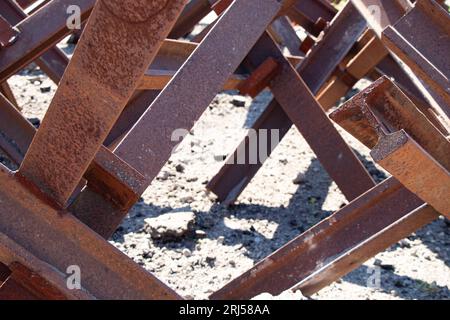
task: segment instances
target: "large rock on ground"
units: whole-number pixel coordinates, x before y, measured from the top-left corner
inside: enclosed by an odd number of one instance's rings
[[[152,239],[156,239],[166,241],[173,241],[180,240],[193,232],[195,221],[195,214],[191,211],[182,211],[178,212],[171,212],[161,215],[157,217],[145,219],[145,229],[150,235]]]

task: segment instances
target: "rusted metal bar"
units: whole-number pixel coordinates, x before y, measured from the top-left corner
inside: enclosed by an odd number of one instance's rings
[[[443,107],[448,115],[450,114],[450,64],[447,58],[450,53],[450,16],[444,9],[433,1],[423,0],[418,0],[415,5],[414,9],[411,10],[395,24],[386,28],[383,32],[382,37],[383,43],[398,56],[422,79],[430,86],[432,90],[440,95],[446,103]],[[417,30],[412,30],[410,25],[420,25],[421,27]]]
[[[82,273],[82,285],[88,294],[98,299],[178,299],[178,295],[115,248],[67,212],[54,207],[48,199],[37,187],[30,184],[25,185],[21,178],[0,165],[0,199],[2,206],[0,213],[0,233],[4,235],[0,241],[0,260],[7,265],[17,261],[32,270],[37,266],[46,264],[52,267],[39,269],[41,275],[47,280],[51,280],[56,271],[60,274],[65,274],[69,266],[78,266]],[[86,294],[76,289],[72,294],[86,298]],[[55,286],[66,279],[53,278]],[[14,219],[11,219],[11,212],[14,212]]]
[[[170,81],[176,74],[177,70],[159,70],[151,69],[146,72],[144,76],[139,83],[137,89],[142,90],[162,90]],[[241,75],[232,75],[226,82],[221,90],[235,90],[239,88],[246,78]]]
[[[67,287],[67,283],[65,289],[61,288],[61,286],[57,287],[44,278],[39,274],[31,270],[20,263],[15,261],[8,266],[11,271],[11,275],[7,280],[7,282],[13,281],[18,284],[22,287],[37,299],[44,300],[67,300],[66,296],[75,298],[76,296],[68,292]],[[65,278],[60,276],[63,280]],[[64,283],[63,281],[60,282]]]
[[[322,30],[317,28],[316,23],[319,19],[323,19],[328,22],[332,21],[337,13],[337,11],[331,4],[326,1],[322,0],[302,0],[296,2],[294,6],[290,8],[287,14],[292,20],[302,26],[306,31],[315,36],[319,35]]]
[[[317,94],[320,88],[340,62],[340,60],[335,58],[330,55],[330,51],[334,52],[340,57],[344,57],[350,50],[365,28],[365,23],[349,3],[343,11],[336,16],[329,29],[326,37],[327,43],[322,45],[318,44],[309,54],[307,58],[300,64],[299,74],[314,94]],[[234,202],[260,168],[263,163],[259,162],[256,164],[250,164],[236,165],[226,163],[212,180],[208,183],[207,188],[216,194],[221,202],[230,203]],[[258,131],[264,129],[271,130],[275,129],[279,130],[281,140],[293,124],[283,109],[273,100],[259,118],[252,126],[252,130]],[[236,158],[238,154],[239,150],[249,150],[246,146],[249,138],[245,137],[243,141],[236,150],[230,157]],[[274,144],[269,138],[267,147],[268,155],[273,151]],[[308,114],[302,114],[301,116],[309,119]],[[246,153],[245,160],[250,157]],[[328,68],[323,68],[325,64]],[[323,75],[318,78],[318,74]]]
[[[320,88],[330,76],[336,67],[348,53],[353,45],[363,33],[367,27],[366,21],[351,4],[347,4],[338,14],[332,22],[332,27],[327,31],[325,35],[300,66],[298,70],[303,79],[308,79],[307,83],[312,92],[317,92]],[[319,53],[314,54],[315,50]]]
[[[300,52],[301,51],[305,54],[307,54],[311,49],[314,46],[315,42],[313,38],[309,36],[307,36],[302,42],[299,48],[300,48]]]
[[[38,66],[56,83],[60,83],[59,82],[66,68],[68,63],[68,59],[65,53],[61,49],[54,47],[49,49],[38,58],[35,61]],[[29,16],[24,11],[14,0],[5,0],[0,2],[0,11],[3,16],[7,19],[10,24],[16,25]]]
[[[144,190],[137,191],[136,187],[140,175],[134,170],[104,147],[101,147],[85,175],[90,180],[88,187],[84,192],[83,197],[87,194],[96,198],[95,202],[98,210],[108,216],[109,221],[113,220],[118,225],[133,203]],[[1,118],[6,120],[0,122],[0,146],[13,161],[20,164],[37,130],[8,102],[0,97],[1,106],[0,113]],[[145,94],[157,94],[153,92],[145,92],[137,97],[138,101],[133,101],[129,108],[141,108],[142,111],[132,109],[130,114],[123,115],[115,125],[112,135],[108,136],[108,139],[114,139],[116,134],[127,131],[128,126],[137,121],[140,113],[144,112],[148,106],[147,100],[151,98]],[[78,216],[87,226],[91,226],[101,235],[111,235],[115,228],[110,225],[98,223],[100,218],[95,215],[91,215],[92,207],[84,209],[79,207],[83,200],[77,202],[77,210],[71,207],[71,211],[81,212]],[[78,186],[81,190],[87,182],[83,181]],[[124,203],[130,203],[128,207],[124,208]],[[118,201],[113,197],[118,195]],[[126,108],[125,113],[131,111]],[[117,172],[120,167],[121,173]],[[148,185],[144,183],[143,188]]]
[[[0,92],[13,104],[15,108],[19,110],[21,109],[11,88],[8,82],[9,81],[5,81],[0,84]]]
[[[371,149],[378,143],[379,137],[378,132],[384,132],[384,134],[393,133],[403,129],[428,152],[446,168],[450,168],[450,158],[447,139],[410,100],[400,89],[387,78],[383,77],[376,81],[370,86],[356,95],[337,110],[330,114],[330,118],[342,127],[365,145]]]
[[[439,213],[429,206],[423,205],[423,201],[404,187],[394,178],[389,178],[351,203],[340,211],[323,221],[270,256],[211,296],[214,299],[241,299],[250,298],[262,292],[278,294],[300,282],[295,288],[302,289],[304,294],[313,294],[326,285],[362,264],[366,259],[439,216]],[[377,142],[377,132],[373,129],[375,119],[381,122],[377,128],[396,131],[398,127],[407,128],[437,160],[447,166],[450,159],[448,141],[408,99],[389,80],[385,78],[380,80],[351,100],[332,115],[332,119],[339,119],[338,123],[367,145],[373,147]],[[439,184],[434,190],[442,190],[448,195],[448,181],[443,185]],[[370,106],[371,114],[360,110],[365,105]],[[342,119],[346,119],[354,125],[343,125]],[[440,199],[440,206],[447,200]],[[359,107],[359,114],[354,110]],[[441,166],[440,174],[444,173]]]
[[[401,0],[389,1],[391,0],[352,0],[352,2],[358,9],[381,39],[383,30],[390,27],[398,22],[403,16],[407,12],[411,11],[413,7],[409,1]],[[443,93],[436,90],[419,76],[419,78],[410,72],[406,74],[413,80],[415,84],[423,94],[429,105],[430,103],[442,119],[448,118],[449,114],[449,104],[442,95]],[[430,37],[433,38],[434,34]]]
[[[25,8],[29,6],[35,2],[37,1],[35,0],[16,0],[19,5],[23,8]]]
[[[14,43],[14,42],[17,38],[19,31],[8,23],[8,22],[1,14],[0,17],[0,48],[3,48],[9,46]]]
[[[19,164],[22,160],[30,144],[35,132],[35,129],[31,123],[27,121],[15,107],[4,96],[0,94],[0,148],[15,162]]]
[[[401,183],[423,200],[433,204],[437,211],[430,205],[423,205],[385,229],[343,254],[329,262],[300,282],[295,288],[302,290],[303,294],[309,295],[319,290],[352,270],[369,258],[404,237],[437,218],[440,212],[448,216],[450,205],[448,201],[450,193],[450,182],[448,170],[450,155],[450,143],[426,120],[401,91],[386,79],[381,79],[354,98],[334,113],[331,117],[338,119],[342,125],[345,118],[348,122],[345,126],[350,132],[373,148],[371,155],[377,162],[399,178]],[[418,144],[403,130],[397,129],[403,127],[423,143],[425,147],[443,163],[438,162]],[[374,142],[379,137],[378,142]]]
[[[277,61],[271,57],[269,57],[259,66],[252,72],[248,79],[247,79],[238,86],[240,93],[245,95],[249,95],[254,98],[263,90],[268,86],[270,82],[276,74],[279,68]]]
[[[5,97],[0,96],[0,117],[5,120],[0,123],[0,146],[14,162],[20,165],[30,145],[35,133],[35,129],[20,113],[13,109],[10,102],[5,99]],[[158,93],[151,91],[138,93],[129,103],[125,110],[124,110],[105,141],[105,145],[109,146],[127,132],[141,116]],[[183,64],[197,46],[197,44],[187,42],[170,40],[165,40],[152,64],[156,68],[170,68],[177,69]]]
[[[306,296],[311,295],[359,267],[366,261],[414,232],[437,219],[440,215],[430,206],[425,204],[401,218],[361,243],[335,258],[304,279],[298,284],[292,288],[294,291],[299,290]]]
[[[235,1],[222,18],[179,71],[174,78],[143,116],[139,122],[116,149],[116,154],[144,174],[151,181],[156,175],[170,154],[175,143],[170,139],[174,130],[182,128],[190,129],[196,119],[200,117],[206,107],[220,90],[222,85],[231,73],[236,69],[250,49],[279,10],[280,4],[273,0],[267,1],[258,0],[250,3],[243,1]],[[197,81],[192,80],[193,75],[197,79],[205,79],[208,83],[208,87],[199,86]],[[226,54],[219,49],[225,44],[236,49]],[[250,27],[241,28],[242,22],[249,26],[249,21],[254,21]],[[147,130],[151,127],[154,134],[149,136]],[[175,92],[177,88],[183,88],[183,93]],[[135,157],[135,153],[139,151],[140,157]],[[171,111],[167,110],[167,105],[171,105]],[[173,117],[166,117],[168,111]],[[203,68],[206,63],[209,69]],[[211,52],[217,52],[213,56]]]
[[[217,15],[221,15],[232,3],[235,0],[219,0],[214,4],[212,8]]]
[[[388,76],[390,78],[395,80],[395,82],[399,87],[412,101],[421,112],[425,114],[428,118],[444,135],[448,135],[449,133],[443,118],[439,117],[435,109],[429,104],[421,91],[417,87],[404,71],[397,61],[396,62],[392,56],[388,56],[380,62],[374,70],[367,76],[375,81],[384,75]]]
[[[97,3],[83,34],[82,38],[64,74],[62,81],[41,125],[18,171],[24,177],[37,185],[60,205],[65,206],[89,165],[135,89],[139,80],[154,57],[184,6],[185,0],[173,1],[169,4],[151,1],[138,2],[141,7],[132,6],[137,11],[130,11],[127,2],[106,2],[102,0]],[[76,100],[77,108],[73,107]]]
[[[210,296],[211,299],[249,299],[261,293],[266,292],[276,295],[292,287],[320,269],[324,265],[342,255],[350,250],[391,225],[423,204],[421,200],[405,188],[394,178],[389,178],[383,182],[359,197],[343,208],[307,231],[258,263],[252,268]]]
[[[37,300],[38,298],[28,290],[19,283],[10,277],[11,275],[11,270],[7,266],[0,262],[0,301],[11,300]]]
[[[31,15],[40,9],[51,1],[54,1],[52,0],[38,0],[33,3],[33,4],[29,6],[24,10],[27,15]]]
[[[272,37],[279,43],[288,49],[290,54],[298,56],[304,56],[299,49],[301,44],[301,40],[297,35],[295,30],[294,30],[290,21],[287,17],[283,16],[273,21],[271,25],[268,30]]]
[[[267,56],[275,58],[279,64],[280,69],[269,85],[275,99],[283,109],[308,143],[327,172],[348,199],[353,199],[374,186],[375,184],[370,175],[356,156],[337,131],[308,88],[292,66],[288,62],[270,38],[267,36],[260,40],[248,59],[255,65]]]
[[[186,6],[184,10],[179,19],[172,30],[169,35],[170,38],[177,39],[184,36],[188,33],[206,16],[212,11],[212,5],[218,0],[191,0]]]
[[[448,201],[450,193],[450,177],[448,171],[450,167],[450,144],[447,139],[415,106],[393,83],[386,78],[381,78],[364,91],[360,93],[331,115],[333,119],[372,150],[371,154],[375,161],[386,169],[397,178],[410,190],[432,205],[442,214],[449,215],[450,205]]]
[[[72,32],[67,27],[67,22],[66,10],[69,5],[77,5],[81,8],[82,19],[86,19],[96,0],[54,0],[47,4],[28,18],[17,24],[16,27],[21,33],[21,37],[17,39],[13,46],[8,47],[8,50],[2,50],[0,53],[0,81],[3,81],[38,57],[49,48],[53,46],[65,36]],[[49,15],[53,19],[46,19]]]
[[[170,156],[171,152],[177,141],[172,141],[172,133],[177,129],[190,129],[219,91],[230,75],[234,72],[281,7],[277,1],[260,0],[251,2],[240,0],[234,3],[221,18],[205,39],[197,48],[164,90],[152,104],[115,150],[115,154],[145,177],[145,184],[141,185],[141,193],[145,190]],[[83,221],[84,216],[95,217],[94,225],[89,226],[107,238],[113,233],[129,209],[117,206],[96,193],[89,185],[81,194],[71,206],[70,210]],[[220,50],[224,44],[237,49],[231,53]],[[208,81],[208,86],[201,85],[201,81]],[[243,28],[242,24],[252,26]],[[166,105],[171,105],[170,111]],[[204,68],[206,63],[209,68]]]
[[[431,156],[416,142],[403,130],[383,136],[370,154],[376,162],[394,176],[407,188],[448,218],[450,218],[450,172]],[[447,149],[447,153],[450,158],[450,143],[448,143]]]
[[[328,110],[358,82],[362,78],[369,72],[375,68],[389,53],[378,38],[373,37],[361,50],[356,56],[351,59],[343,69],[340,75],[334,79],[322,90],[318,96],[318,100],[324,109]]]
[[[362,16],[364,16],[366,20],[370,26],[376,33],[380,37],[383,30],[387,27],[397,22],[406,12],[412,8],[411,3],[406,0],[350,0],[354,6],[358,9]]]

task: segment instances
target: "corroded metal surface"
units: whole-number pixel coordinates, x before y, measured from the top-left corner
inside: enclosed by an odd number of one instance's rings
[[[422,112],[420,112],[406,95],[402,93],[400,89],[388,79],[384,77],[380,79],[354,97],[330,115],[332,119],[369,148],[371,149],[378,143],[379,135],[385,135],[396,132],[400,130],[404,130],[428,152],[440,162],[445,168],[450,168],[450,158],[447,139],[427,118]]]
[[[347,5],[346,9],[336,17],[328,31],[331,36],[326,36],[327,43],[323,45],[319,44],[312,50],[304,61],[299,65],[299,74],[303,80],[313,93],[317,94],[320,88],[325,82],[327,78],[339,64],[341,60],[329,55],[330,50],[338,54],[339,58],[345,56],[350,50],[360,35],[366,27],[366,24],[350,5]],[[255,164],[245,164],[241,165],[231,164],[225,164],[208,185],[208,189],[215,193],[222,202],[229,203],[234,202],[260,168],[263,163],[259,162]],[[286,113],[278,104],[276,101],[272,101],[253,125],[252,129],[257,131],[262,130],[270,130],[275,129],[279,130],[279,136],[281,140],[287,132],[293,125],[292,121]],[[248,137],[245,137],[237,149],[230,157],[236,158],[240,150],[249,150],[244,146],[248,145]],[[275,144],[268,138],[268,156],[273,151]],[[368,189],[363,189],[359,194],[353,193],[349,193],[346,195],[350,197],[358,195]],[[325,76],[320,76],[320,82],[317,77],[318,74]],[[308,117],[307,113],[301,116]],[[326,61],[326,69],[323,61]],[[355,185],[355,190],[359,188]],[[351,19],[343,19],[346,18],[351,17]],[[244,158],[248,158],[247,154]]]
[[[366,261],[380,252],[387,249],[394,244],[421,228],[437,219],[440,215],[430,206],[425,204],[399,219],[387,227],[351,249],[335,258],[304,279],[298,284],[291,289],[295,290],[299,290],[306,295],[311,295],[347,274],[361,265]]]
[[[424,203],[394,179],[390,178],[356,199],[348,205],[310,229],[258,263],[242,275],[233,280],[215,293],[211,295],[211,299],[249,299],[261,293],[266,292],[276,295],[294,286],[321,268],[321,266],[337,256],[343,254],[368,238],[376,234]]]
[[[386,28],[383,32],[382,40],[387,46],[391,50],[397,55],[416,73],[429,85],[431,89],[441,95],[446,104],[443,106],[448,116],[450,112],[450,63],[448,57],[450,53],[450,15],[440,6],[432,1],[424,0],[418,0],[414,8],[395,24]],[[420,28],[412,30],[411,25],[420,25]]]
[[[81,179],[84,173],[132,94],[138,82],[157,52],[181,11],[186,1],[180,0],[170,2],[140,1],[132,5],[127,1],[101,1],[97,3],[59,87],[39,130],[32,143],[19,171],[22,176],[36,184],[59,204],[64,206]]]
[[[386,78],[381,78],[333,113],[331,117],[344,128],[371,149],[374,160],[392,174],[410,190],[426,201],[443,214],[448,215],[450,208],[449,198],[450,192],[450,183],[448,171],[450,167],[450,144],[447,139],[415,106],[393,83]]]
[[[275,58],[280,65],[280,70],[272,80],[269,86],[275,98],[308,143],[327,172],[348,199],[354,199],[375,185],[370,175],[356,156],[335,128],[330,120],[315,99],[311,92],[295,70],[286,60],[267,34],[257,44],[254,51],[249,57],[252,63],[257,64],[264,58],[264,54],[259,54],[262,52]]]
[[[22,179],[0,165],[0,179],[2,210],[0,210],[0,232],[38,259],[49,265],[61,274],[65,274],[68,267],[74,265],[79,266],[83,272],[83,288],[91,295],[99,299],[175,299],[179,296],[115,248],[68,213],[52,206],[47,197],[35,187],[31,185],[24,186]],[[15,255],[19,250],[14,248],[6,253],[1,249],[1,261],[8,265],[19,258]],[[36,266],[34,262],[25,257],[20,262],[25,265]],[[0,247],[9,244],[2,239]],[[86,296],[82,291],[72,293]],[[11,219],[11,212],[14,212],[14,219]]]
[[[144,114],[116,149],[115,154],[126,162],[145,177],[145,182],[142,186],[142,192],[148,186],[170,156],[172,149],[178,142],[171,139],[172,132],[176,129],[183,128],[190,128],[203,112],[226,80],[236,69],[259,36],[278,12],[279,4],[264,2],[264,6],[259,3],[249,3],[245,1],[238,1],[221,19],[191,56],[164,90]],[[88,185],[69,209],[77,216],[81,218],[104,237],[108,238],[118,226],[130,208],[121,208],[106,200]],[[217,48],[226,41],[236,49],[231,60]],[[254,20],[253,28],[247,30],[246,38],[234,30],[240,29],[239,23],[247,23]],[[209,68],[204,69],[205,61],[210,61]],[[202,85],[202,81],[208,82],[208,86]],[[172,106],[170,110],[166,109],[168,105]],[[230,33],[237,37],[229,37]],[[191,78],[195,74],[195,81]],[[216,55],[210,54],[217,51]]]
[[[54,0],[47,4],[27,19],[20,22],[16,27],[21,33],[21,36],[15,41],[14,45],[0,52],[0,81],[4,80],[34,60],[46,50],[54,45],[65,36],[72,32],[67,27],[66,23],[67,19],[66,10],[69,5],[77,5],[80,7],[83,19],[87,18],[96,0]]]
[[[35,61],[38,66],[56,83],[60,83],[59,82],[66,68],[68,63],[68,59],[64,52],[60,48],[54,47],[50,48],[37,59]],[[5,0],[0,2],[0,11],[3,16],[12,24],[16,25],[29,16],[24,11],[14,0]],[[21,54],[18,51],[17,54]]]
[[[450,174],[448,170],[429,154],[403,130],[381,137],[379,142],[372,150],[371,155],[376,162],[394,176],[407,188],[412,192],[435,208],[440,213],[450,218]],[[447,155],[450,159],[450,141],[447,145]]]
[[[38,65],[56,82],[65,74],[39,132],[13,107],[14,98],[4,82],[3,87],[8,99],[0,95],[0,146],[21,168],[13,173],[0,164],[0,299],[181,299],[175,292],[114,248],[106,241],[154,178],[179,142],[172,139],[173,130],[191,128],[217,92],[224,88],[237,88],[253,96],[268,86],[275,98],[255,124],[254,128],[279,129],[282,138],[294,123],[332,178],[352,202],[295,239],[211,296],[215,299],[246,299],[263,292],[277,294],[292,287],[309,296],[354,269],[372,256],[442,215],[450,216],[450,144],[445,120],[424,100],[425,90],[447,92],[446,65],[435,53],[448,51],[447,45],[422,37],[434,31],[444,39],[448,31],[440,7],[421,1],[401,20],[401,15],[412,8],[407,0],[355,0],[351,1],[379,34],[383,28],[404,61],[426,73],[426,90],[415,87],[372,31],[366,31],[366,22],[350,2],[339,14],[324,0],[217,1],[193,0],[185,7],[187,0],[167,1],[143,0],[98,0],[72,61],[52,45],[70,31],[65,27],[66,0],[22,1],[6,0],[0,3],[0,14],[5,14],[3,40],[0,52],[0,79],[4,80],[36,57]],[[372,150],[372,158],[394,175],[375,187],[370,176],[331,123],[318,102],[326,104],[341,97],[358,79],[368,75],[372,78],[384,73],[394,75],[404,92],[386,78],[381,78],[332,114],[333,119]],[[260,167],[260,163],[225,166],[209,185],[226,201],[233,202]],[[324,31],[306,58],[283,55],[277,44],[300,56],[299,41],[285,13],[313,34]],[[174,25],[171,36],[188,34],[197,21],[212,10],[221,15],[199,35],[200,44],[165,39]],[[79,266],[83,273],[82,289],[69,290],[65,282],[69,266]],[[405,23],[423,20],[426,25],[418,40],[409,36]],[[84,20],[90,12],[95,1],[73,0],[82,10]],[[15,41],[8,41],[13,24],[19,24]],[[373,5],[381,6],[381,19],[374,19]],[[274,147],[270,137],[268,144],[269,153]],[[42,32],[32,29],[42,24]],[[184,7],[183,16],[174,24]],[[247,139],[240,146],[249,147]]]
[[[223,84],[237,68],[264,30],[280,9],[280,4],[276,1],[261,1],[236,1],[219,21],[157,99],[150,107],[133,129],[116,149],[117,155],[129,163],[151,181],[157,174],[168,158],[173,148],[178,142],[171,139],[172,133],[177,129],[190,129],[216,95],[221,89]],[[235,50],[225,52],[220,49],[225,44]],[[201,81],[207,82],[207,86],[201,85]],[[171,106],[170,110],[167,109],[167,104]],[[141,154],[137,158],[135,154]],[[208,68],[203,67],[208,64]]]

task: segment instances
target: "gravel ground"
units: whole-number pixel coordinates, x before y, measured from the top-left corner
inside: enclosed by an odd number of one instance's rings
[[[205,184],[211,179],[221,166],[220,160],[234,149],[250,125],[264,109],[271,97],[270,92],[265,92],[253,100],[238,96],[232,91],[219,94],[174,154],[113,237],[111,243],[149,271],[153,273],[186,298],[205,299],[213,292],[254,265],[258,261],[335,211],[346,203],[345,198],[328,176],[305,141],[295,128],[290,131],[254,179],[239,198],[235,206],[226,208],[217,203],[214,196],[205,192]],[[450,228],[449,221],[441,218],[383,252],[337,282],[315,294],[311,299],[450,299]],[[42,119],[57,87],[37,69],[31,67],[9,80],[25,116],[36,123]],[[151,239],[147,218],[156,218],[166,213],[191,211],[195,217],[190,226],[193,231],[181,239]],[[367,148],[339,129],[363,161],[378,182],[388,175],[372,164]],[[380,284],[375,288],[367,285],[374,270],[380,270]],[[299,295],[285,294],[282,298],[301,299]],[[368,81],[361,81],[357,87],[364,87]],[[13,167],[1,154],[4,163]],[[245,106],[239,106],[244,99]]]

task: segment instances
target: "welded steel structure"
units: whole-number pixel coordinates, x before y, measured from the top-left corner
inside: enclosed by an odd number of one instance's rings
[[[449,94],[450,18],[442,3],[428,0],[352,0],[339,12],[326,0],[22,0],[1,0],[0,8],[0,148],[19,168],[14,172],[0,163],[0,299],[183,299],[177,293],[107,242],[129,211],[166,163],[175,144],[171,139],[172,131],[182,128],[190,130],[217,94],[224,89],[233,89],[254,97],[267,88],[274,98],[252,126],[255,131],[278,129],[282,138],[294,125],[306,140],[325,169],[349,201],[348,205],[305,232],[211,295],[211,299],[249,299],[263,292],[277,294],[292,288],[311,295],[357,267],[371,257],[442,215],[450,218],[450,189]],[[33,61],[59,86],[39,130],[23,117],[7,80]],[[262,166],[262,162],[237,164],[229,159],[251,158],[248,135],[207,186],[225,204],[233,203]],[[370,149],[373,160],[393,175],[377,185],[333,124],[338,124]],[[71,59],[55,45],[74,31],[67,27],[67,10],[72,4],[79,7],[84,30]],[[327,112],[364,76],[373,79],[374,83],[330,114]],[[67,289],[65,272],[70,265],[78,265],[83,271],[82,289]],[[182,41],[203,18],[214,10],[218,17],[202,33]],[[308,37],[300,40],[293,25],[302,26]],[[273,142],[268,138],[268,150],[273,151]]]

